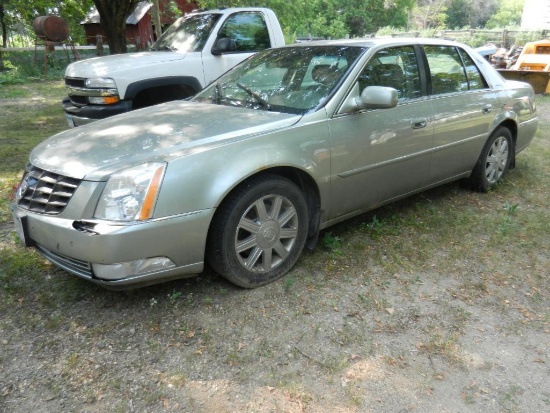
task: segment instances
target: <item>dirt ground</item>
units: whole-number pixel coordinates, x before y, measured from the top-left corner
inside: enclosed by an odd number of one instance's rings
[[[550,412],[550,381],[549,236],[539,241],[535,250],[520,249],[530,236],[518,229],[517,245],[495,245],[485,227],[466,230],[451,221],[434,229],[402,224],[398,232],[376,237],[376,232],[355,230],[372,226],[377,217],[412,217],[427,206],[450,213],[457,210],[500,211],[505,200],[517,201],[525,212],[548,208],[548,203],[530,204],[528,200],[537,190],[549,201],[547,187],[516,188],[513,174],[503,194],[476,195],[451,184],[333,228],[333,239],[341,243],[335,249],[320,245],[312,252],[306,252],[291,273],[279,281],[255,290],[238,289],[209,271],[200,276],[128,292],[109,292],[47,265],[35,252],[16,246],[11,222],[0,223],[0,300],[0,412],[283,412],[288,413],[311,412],[349,413],[362,412]],[[453,231],[440,246],[430,238],[434,232]],[[527,151],[548,149],[548,140]],[[526,169],[526,163],[518,163],[518,170]]]

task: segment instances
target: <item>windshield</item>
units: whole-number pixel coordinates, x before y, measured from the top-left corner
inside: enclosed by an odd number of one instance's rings
[[[199,15],[193,15],[180,18],[164,32],[160,38],[151,46],[151,50],[166,50],[192,52],[198,52],[202,50],[211,32],[221,15],[219,14],[203,14]]]
[[[290,113],[298,113],[302,114],[322,106],[332,94],[345,74],[366,49],[362,47],[352,46],[295,46],[266,50],[255,55],[227,73],[197,95],[193,100],[203,102],[207,101],[216,104],[237,106]]]

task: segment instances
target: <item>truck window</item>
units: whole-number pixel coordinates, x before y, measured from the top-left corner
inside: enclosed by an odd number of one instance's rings
[[[204,46],[212,31],[216,23],[222,15],[218,14],[205,14],[203,15],[192,15],[188,17],[183,17],[179,19],[163,33],[161,37],[152,45],[151,50],[175,50],[191,52],[200,52]]]
[[[221,29],[217,37],[216,42],[222,38],[230,38],[236,41],[236,48],[235,52],[255,52],[266,49],[271,47],[269,32],[263,16],[260,12],[244,12],[234,14],[229,17]]]

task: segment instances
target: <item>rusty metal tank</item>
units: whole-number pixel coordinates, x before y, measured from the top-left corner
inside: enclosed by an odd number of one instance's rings
[[[53,16],[41,16],[35,19],[33,23],[33,29],[37,37],[52,42],[63,42],[68,38],[69,34],[69,30],[67,25],[65,21],[60,17],[51,15]]]

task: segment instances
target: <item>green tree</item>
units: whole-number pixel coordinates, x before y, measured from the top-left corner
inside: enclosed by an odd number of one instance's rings
[[[412,12],[410,24],[418,29],[422,30],[426,29],[444,27],[445,25],[447,7],[451,0],[417,0],[417,4],[414,8]]]
[[[256,6],[268,7],[274,10],[280,21],[287,39],[292,40],[298,35],[308,35],[321,36],[327,38],[341,38],[347,35],[354,37],[376,32],[380,28],[386,26],[405,26],[407,22],[408,11],[412,9],[416,0],[349,0],[345,2],[338,0],[265,0],[261,1],[249,0],[198,0],[197,3],[202,7],[237,6]]]
[[[447,10],[446,26],[450,29],[458,29],[466,27],[475,28],[485,27],[488,21],[498,8],[499,0],[486,0],[482,2],[478,0],[451,0]]]
[[[500,0],[500,3],[498,9],[490,19],[487,23],[487,28],[507,27],[516,26],[520,26],[525,0]]]

